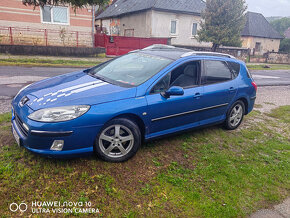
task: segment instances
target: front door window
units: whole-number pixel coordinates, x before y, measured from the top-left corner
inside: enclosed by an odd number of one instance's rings
[[[166,91],[167,90],[171,87],[173,86],[177,86],[181,87],[185,89],[192,87],[197,86],[199,81],[200,61],[191,61],[193,62],[188,62],[176,68],[172,71],[169,73],[158,82],[151,91],[151,94],[154,94]]]

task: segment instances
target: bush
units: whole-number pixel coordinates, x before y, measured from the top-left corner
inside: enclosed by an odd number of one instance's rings
[[[290,39],[285,39],[287,38],[284,39],[281,41],[279,51],[282,52],[290,53]]]

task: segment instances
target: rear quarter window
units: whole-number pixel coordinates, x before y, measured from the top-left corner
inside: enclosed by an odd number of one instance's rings
[[[239,74],[240,70],[240,64],[235,62],[229,62],[231,61],[227,62],[229,67],[232,72],[234,76],[235,79]]]

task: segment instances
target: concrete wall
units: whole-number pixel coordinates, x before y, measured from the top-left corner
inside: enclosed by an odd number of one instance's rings
[[[274,53],[268,53],[267,56],[267,61],[268,63],[281,64],[290,64],[290,54]]]
[[[198,30],[200,29],[201,17],[199,16],[190,15],[186,14],[179,14],[166,12],[156,11],[155,12],[153,9],[151,19],[152,17],[152,31],[151,36],[154,37],[171,37],[171,44],[174,45],[197,46],[206,46],[210,47],[212,43],[199,43],[194,35],[193,37],[192,35],[192,27],[193,23],[197,23],[198,25]],[[171,20],[177,20],[177,34],[172,34],[170,33],[171,25]]]
[[[148,38],[151,37],[151,11],[144,11],[146,12],[142,12],[135,14],[130,15],[122,17],[121,16],[120,23],[120,34],[121,36],[125,36],[125,30],[134,29],[134,37],[144,37]]]
[[[124,16],[120,18],[114,18],[102,20],[102,26],[106,28],[108,36],[109,35],[118,36],[125,36],[125,30],[130,30],[128,29],[134,30],[134,37],[151,37],[151,11],[144,11],[146,12],[141,12],[129,15]]]
[[[250,48],[251,50],[251,54],[254,55],[253,52],[255,48],[257,42],[260,43],[261,43],[261,48],[260,52],[259,52],[255,50],[255,55],[262,55],[268,52],[273,52],[271,51],[277,52],[279,51],[280,41],[280,39],[258,38],[260,37],[242,37],[243,42],[242,47]]]
[[[0,45],[0,53],[4,53],[16,55],[36,55],[57,56],[65,56],[86,57],[93,57],[98,54],[102,53],[106,53],[104,48],[88,48],[83,47],[81,48],[73,47],[69,47],[47,46],[41,46],[19,45]]]

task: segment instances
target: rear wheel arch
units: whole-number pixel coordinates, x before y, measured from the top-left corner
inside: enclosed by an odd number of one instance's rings
[[[245,109],[245,115],[249,114],[248,113],[248,100],[244,97],[242,97],[238,99],[234,102],[241,101],[244,103]]]
[[[227,113],[225,122],[224,123],[224,127],[228,130],[234,130],[239,127],[243,120],[244,116],[246,112],[245,104],[243,100],[242,99],[238,99],[238,100],[234,102],[230,108]]]

